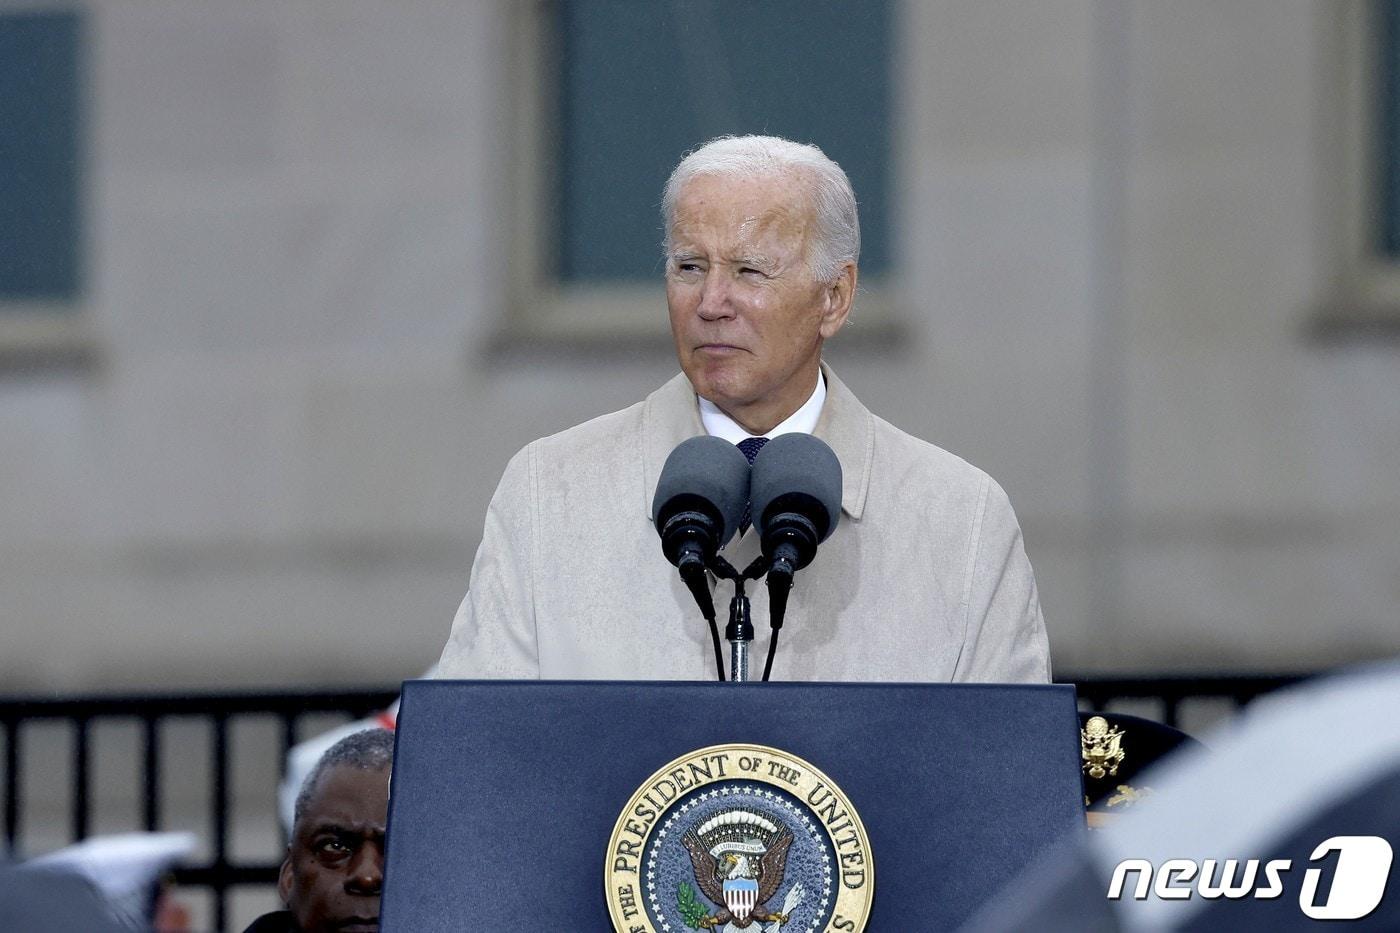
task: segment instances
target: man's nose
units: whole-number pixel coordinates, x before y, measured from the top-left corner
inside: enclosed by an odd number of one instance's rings
[[[697,312],[702,319],[715,320],[733,316],[733,311],[728,284],[724,273],[721,269],[712,266],[706,273],[702,288],[701,300]]]
[[[361,845],[352,858],[345,884],[346,889],[352,893],[363,895],[380,895],[383,878],[383,852],[380,847],[373,845]]]

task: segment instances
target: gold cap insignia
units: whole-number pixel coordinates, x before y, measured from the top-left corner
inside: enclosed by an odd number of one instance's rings
[[[1085,772],[1092,779],[1101,779],[1106,776],[1116,776],[1118,768],[1124,759],[1125,754],[1121,747],[1123,733],[1121,729],[1111,726],[1103,716],[1093,716],[1086,723],[1081,732],[1081,749],[1082,765]]]

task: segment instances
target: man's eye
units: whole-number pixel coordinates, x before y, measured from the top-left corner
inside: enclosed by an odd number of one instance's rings
[[[349,852],[349,846],[343,841],[337,838],[328,838],[318,842],[316,847],[318,851],[330,854],[343,854]]]

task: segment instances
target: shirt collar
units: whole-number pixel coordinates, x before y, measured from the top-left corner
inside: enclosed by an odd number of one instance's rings
[[[861,519],[871,480],[876,419],[824,361],[821,365],[826,397],[813,435],[827,442],[837,454],[843,473],[843,511],[856,520]],[[643,497],[642,508],[649,519],[654,517],[651,511],[659,474],[668,455],[680,441],[706,433],[700,417],[697,395],[684,373],[679,373],[649,396],[642,404],[642,451],[641,462]]]
[[[701,420],[706,433],[736,444],[752,436],[762,436],[770,439],[788,433],[814,433],[826,398],[825,376],[819,370],[819,378],[811,396],[798,410],[764,435],[751,435],[741,426],[709,400],[697,396]]]

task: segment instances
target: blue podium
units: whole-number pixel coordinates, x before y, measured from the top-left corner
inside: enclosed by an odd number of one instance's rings
[[[1074,688],[1060,685],[962,685],[411,681],[404,684],[393,775],[382,922],[386,931],[538,930],[555,931],[745,930],[760,933],[828,930],[927,931],[953,929],[1052,843],[1084,827]]]

